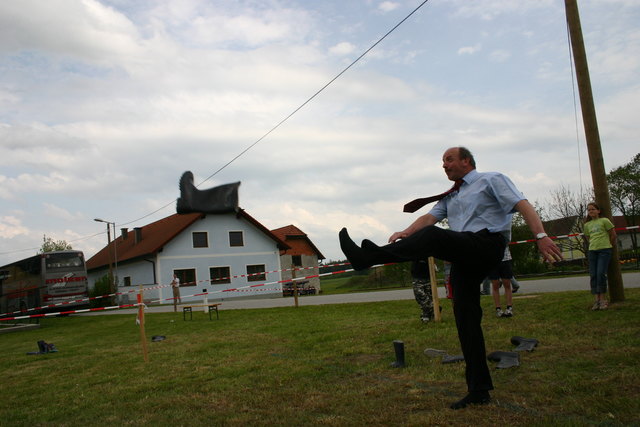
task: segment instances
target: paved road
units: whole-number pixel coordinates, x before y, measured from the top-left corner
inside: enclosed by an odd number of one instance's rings
[[[388,291],[309,296],[299,297],[299,306],[330,304],[373,302],[396,300],[409,300],[414,298],[412,289],[401,289]],[[521,287],[517,295],[576,290],[589,290],[588,277],[576,277],[545,279],[520,281]],[[239,299],[229,299],[223,300],[219,310],[240,309],[251,309],[281,307],[294,306],[294,298],[288,297],[286,298]],[[636,272],[622,274],[625,288],[640,288],[640,273]],[[173,312],[173,307],[168,305],[162,306],[148,306],[144,313]],[[135,313],[137,309],[125,309],[121,310],[86,313],[81,315],[95,315]],[[439,297],[445,298],[445,288],[439,287]]]

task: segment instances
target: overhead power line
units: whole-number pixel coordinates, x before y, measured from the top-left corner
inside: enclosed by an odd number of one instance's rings
[[[430,0],[424,0],[407,15],[372,45],[328,82],[305,101],[254,142],[249,145],[238,154],[206,178],[197,185],[197,188],[215,176],[234,162],[262,141],[281,126],[299,111],[303,108],[357,63],[379,44],[413,15]],[[158,212],[175,203],[176,198],[156,210],[144,216],[119,225],[127,225],[144,219]]]
[[[373,44],[341,71],[300,105],[255,141],[249,145],[238,154],[202,181],[196,186],[199,186],[211,179],[238,159],[270,135],[325,90],[363,58],[372,50],[426,4],[430,0],[424,0],[406,16],[388,31]],[[177,199],[173,200],[153,211],[139,218],[126,222],[118,224],[118,226],[128,225],[142,220],[151,216],[175,203]],[[86,238],[94,237],[95,235],[75,239],[74,241],[83,240]],[[31,249],[20,249],[12,252],[19,252]],[[6,254],[11,252],[5,252],[0,254]]]
[[[304,107],[316,97],[351,68],[401,25],[423,6],[425,4],[430,0],[425,0],[411,12],[371,46],[352,62],[321,88],[283,119],[274,126],[257,140],[247,147],[237,155],[200,183],[200,185],[212,178],[232,163],[243,155],[273,132]]]

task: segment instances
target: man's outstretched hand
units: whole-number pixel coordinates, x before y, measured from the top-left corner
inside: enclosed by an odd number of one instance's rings
[[[563,260],[562,253],[559,247],[548,237],[545,237],[536,241],[539,251],[547,262],[552,263]]]

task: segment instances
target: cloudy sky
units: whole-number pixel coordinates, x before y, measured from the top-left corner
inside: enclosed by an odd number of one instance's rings
[[[106,243],[105,225],[92,221],[98,217],[115,222],[118,228],[142,226],[174,213],[180,175],[190,169],[202,189],[241,180],[240,205],[271,230],[292,223],[306,232],[328,259],[343,259],[336,239],[340,227],[347,226],[355,239],[368,237],[382,244],[393,231],[405,228],[418,214],[402,214],[402,205],[415,197],[438,193],[450,186],[441,168],[441,155],[448,146],[466,145],[475,153],[479,170],[507,173],[531,201],[543,203],[562,184],[576,191],[592,184],[579,109],[576,117],[564,4],[562,0],[431,0],[326,89],[230,165],[222,168],[288,116],[411,12],[422,0],[24,0],[0,2],[0,265],[34,254],[41,245],[43,235],[67,241],[90,257]],[[581,0],[579,5],[607,171],[628,162],[638,151],[640,96],[640,2],[633,0]]]

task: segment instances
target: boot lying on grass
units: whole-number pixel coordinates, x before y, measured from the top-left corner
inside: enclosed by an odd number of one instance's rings
[[[37,342],[39,350],[38,352],[28,352],[27,355],[35,355],[51,353],[58,352],[58,351],[54,344],[52,343],[46,343],[45,341],[41,340]]]
[[[497,369],[503,369],[520,366],[519,357],[519,353],[515,352],[495,351],[486,356],[489,361],[499,362],[496,366]]]
[[[532,352],[539,342],[536,338],[526,338],[518,336],[511,337],[511,343],[517,346],[513,351],[527,351]]]
[[[449,355],[446,351],[430,348],[424,350],[425,355],[432,357],[442,357],[441,363],[444,364],[455,363],[459,362],[464,361],[464,355]]]

